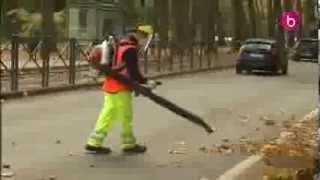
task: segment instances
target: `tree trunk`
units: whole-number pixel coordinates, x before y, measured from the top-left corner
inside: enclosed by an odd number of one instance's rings
[[[242,1],[236,0],[232,0],[231,2],[233,13],[233,20],[234,38],[236,40],[240,40],[240,41],[245,39],[246,31],[246,19],[243,7]],[[241,20],[241,24],[240,22]]]
[[[169,7],[168,0],[155,0],[154,3],[155,18],[155,22],[154,23],[156,32],[158,32],[160,37],[160,46],[163,47],[168,43],[168,39],[169,21],[168,17],[169,13]]]
[[[202,22],[201,20],[202,30],[202,42],[207,42],[209,39],[209,13],[210,9],[209,5],[209,1],[212,1],[210,0],[202,0],[201,7],[201,15],[202,19],[201,17]]]
[[[288,39],[287,37],[287,41],[286,43],[288,46],[289,47],[293,46],[294,42],[294,33],[293,31],[289,32],[291,31],[285,31],[285,34],[286,32]],[[284,5],[283,3],[284,9],[284,11],[289,11],[293,9],[293,4],[292,0],[284,0]]]
[[[219,37],[218,45],[225,45],[226,43],[224,37],[225,37],[224,24],[222,21],[222,15],[220,11],[220,0],[215,0],[217,9],[216,15],[217,15],[216,21],[217,29],[218,39]]]
[[[250,26],[251,28],[250,33],[252,37],[256,37],[257,33],[256,24],[256,14],[253,2],[253,0],[248,0],[249,17],[250,21]]]
[[[194,0],[188,0],[188,12],[187,10],[188,15],[187,18],[188,20],[186,24],[187,25],[186,29],[188,38],[187,37],[188,43],[188,47],[191,47],[194,40],[195,32],[195,20],[194,16],[195,12],[195,4]]]
[[[310,36],[311,30],[315,29],[313,28],[316,28],[311,25],[315,24],[314,9],[315,6],[313,1],[311,0],[305,0],[304,3],[303,13],[304,17],[304,35],[306,36]]]
[[[302,5],[301,1],[303,0],[296,0],[297,5],[296,3],[296,8],[298,12],[303,12]],[[302,18],[304,17],[301,17],[301,20],[300,25],[298,31],[298,37],[301,38],[302,37],[303,29],[303,23]]]
[[[211,10],[209,12],[209,34],[214,38],[217,34],[217,25],[219,13],[219,9],[218,4],[219,6],[219,0],[217,0],[209,2],[212,4],[210,4]]]
[[[186,35],[187,22],[188,12],[188,3],[185,3],[185,0],[172,0],[173,16],[175,30],[176,40],[180,45],[184,45],[186,43],[186,39],[188,38]]]
[[[137,20],[137,13],[135,7],[135,1],[131,0],[119,0],[120,4],[121,10],[124,16],[124,21],[125,25],[130,27],[135,25]]]
[[[276,34],[276,38],[279,42],[281,48],[284,48],[285,46],[284,37],[284,33],[283,29],[278,22],[282,12],[281,5],[281,1],[277,0],[273,0],[274,4],[274,12],[275,18],[274,20],[277,31]]]
[[[268,17],[267,15],[268,19],[267,21],[268,25],[268,33],[269,37],[273,37],[274,35],[274,22],[275,24],[274,20],[275,16],[274,18],[273,6],[273,2],[272,0],[268,0],[267,4],[268,12]]]

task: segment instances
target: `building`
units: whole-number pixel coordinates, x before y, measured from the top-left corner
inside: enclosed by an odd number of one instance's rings
[[[101,38],[107,33],[122,34],[124,27],[123,12],[121,9],[117,0],[70,0],[67,5],[68,13],[68,34],[69,38],[86,39],[90,39]]]

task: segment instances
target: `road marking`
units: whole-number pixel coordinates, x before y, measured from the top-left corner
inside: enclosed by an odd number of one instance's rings
[[[251,173],[246,172],[248,171],[248,170],[253,172],[252,174],[255,173],[260,173],[253,169],[252,168],[253,166],[259,164],[257,163],[262,162],[262,158],[261,156],[253,155],[255,156],[251,156],[237,164],[236,166],[227,171],[217,179],[220,180],[239,180],[242,178],[247,178],[249,177]]]

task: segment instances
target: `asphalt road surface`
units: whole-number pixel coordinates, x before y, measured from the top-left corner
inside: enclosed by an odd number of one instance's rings
[[[110,145],[114,152],[110,155],[88,155],[83,149],[87,138],[93,127],[103,102],[103,94],[98,89],[84,90],[30,98],[8,101],[3,104],[2,119],[2,154],[3,162],[9,163],[15,174],[11,179],[47,179],[51,176],[56,176],[56,180],[74,180],[105,179],[120,180],[127,179],[134,180],[149,179],[157,180],[170,179],[198,180],[203,177],[215,179],[224,172],[234,166],[247,156],[239,154],[224,155],[214,154],[206,154],[197,150],[203,145],[210,146],[214,144],[221,144],[221,140],[227,138],[232,143],[238,143],[240,138],[244,136],[259,142],[277,137],[282,122],[294,118],[298,119],[316,107],[317,101],[318,65],[313,63],[300,63],[290,62],[288,76],[272,76],[267,74],[237,75],[233,69],[218,72],[189,75],[172,79],[163,79],[164,85],[157,89],[159,94],[198,114],[218,130],[209,136],[200,128],[181,118],[143,97],[139,97],[135,99],[134,127],[137,138],[140,142],[146,143],[149,148],[147,154],[134,156],[124,156],[119,151],[120,131],[118,126],[107,139],[106,144]],[[175,150],[176,144],[183,142],[187,150],[184,154],[170,154],[168,150]],[[275,121],[275,126],[266,126],[263,121],[259,120],[261,116],[267,116]],[[242,120],[242,116],[250,117],[245,124]],[[255,128],[260,128],[259,132]]]

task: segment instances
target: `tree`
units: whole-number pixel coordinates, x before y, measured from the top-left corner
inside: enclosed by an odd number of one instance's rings
[[[293,9],[293,4],[292,0],[284,0],[283,5],[283,7],[284,11],[288,11]],[[288,32],[287,30],[286,34],[287,32],[288,38],[286,44],[288,44],[289,47],[293,46],[294,42],[294,35],[293,33],[295,32]]]
[[[274,20],[275,24],[277,28],[276,37],[279,42],[281,48],[284,48],[285,47],[284,36],[284,31],[282,27],[281,27],[279,22],[279,18],[281,15],[282,10],[281,7],[282,9],[281,1],[277,0],[273,0],[273,4],[274,14],[276,18]]]
[[[236,0],[232,0],[231,2],[233,14],[233,20],[234,38],[236,40],[240,40],[240,41],[245,39],[246,33],[246,19],[243,7],[243,1]]]
[[[315,23],[314,9],[315,5],[313,1],[311,0],[305,0],[303,4],[303,8],[304,24],[304,35],[306,36],[310,35],[311,31],[314,27],[313,26]]]
[[[3,16],[4,18],[3,11],[3,1],[1,0],[0,3],[0,36],[2,39],[3,27]]]
[[[42,29],[43,16],[40,12],[30,13],[25,10],[26,9],[20,8],[18,9],[14,9],[7,12],[6,15],[12,17],[12,21],[18,21],[21,26],[17,29],[23,36],[30,37],[33,33],[34,31],[38,31]],[[61,35],[65,34],[66,19],[66,15],[64,11],[59,11],[61,12],[55,12],[53,15],[53,21],[55,25],[53,26],[57,29],[56,31]]]
[[[209,19],[210,12],[209,14],[210,8],[210,1],[212,0],[201,0],[201,6],[200,4],[201,10],[200,9],[201,15],[201,31],[202,29],[201,34],[202,41],[208,41],[210,37],[209,32],[209,23],[210,17]]]
[[[274,31],[275,23],[274,19],[275,19],[274,15],[273,4],[273,0],[268,0],[267,3],[267,10],[268,8],[267,12],[268,16],[267,14],[268,20],[267,18],[268,29],[268,33],[269,37],[273,37],[274,35]]]
[[[219,38],[219,42],[217,43],[220,45],[225,45],[225,41],[224,36],[225,38],[224,29],[224,24],[222,20],[222,14],[220,10],[220,0],[216,0],[213,2],[217,3],[215,5],[217,9],[216,10],[216,22],[217,30],[217,34]]]
[[[120,3],[121,10],[124,16],[124,23],[128,26],[132,26],[136,25],[136,24],[139,20],[139,16],[137,10],[135,6],[135,1],[133,0],[119,0],[119,5]]]
[[[296,0],[296,8],[298,12],[302,12],[304,10],[302,8],[302,4],[301,0]],[[302,35],[303,28],[303,24],[301,21],[299,28],[298,36],[301,37]]]
[[[252,37],[256,37],[257,33],[256,24],[256,14],[254,6],[254,1],[252,0],[248,0],[249,17],[250,21],[250,26],[251,28],[250,33]]]
[[[186,37],[187,18],[185,17],[188,17],[188,3],[185,3],[185,0],[172,0],[172,7],[173,11],[172,11],[174,26],[174,31],[176,42],[180,42],[178,43],[183,46],[186,41],[187,35]]]
[[[160,46],[163,47],[168,44],[168,40],[169,22],[169,4],[168,0],[156,0],[154,1],[155,23],[154,21],[155,30],[159,33],[160,39]]]

